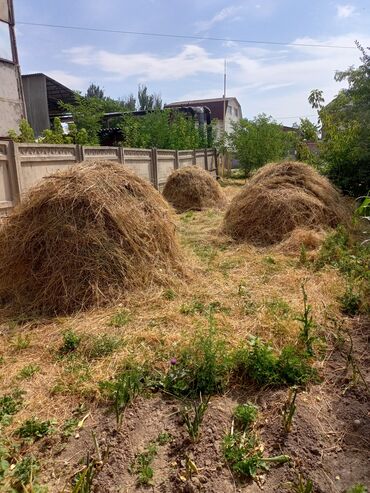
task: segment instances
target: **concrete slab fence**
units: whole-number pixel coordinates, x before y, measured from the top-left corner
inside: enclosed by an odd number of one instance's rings
[[[24,193],[43,178],[59,170],[65,169],[83,161],[98,159],[109,160],[120,163],[130,168],[143,178],[151,182],[157,190],[162,191],[167,178],[173,170],[190,165],[198,166],[208,171],[216,177],[217,171],[217,154],[215,149],[182,150],[140,149],[116,147],[42,144],[25,144],[6,141],[0,141],[0,216],[7,215],[17,203],[21,200]]]

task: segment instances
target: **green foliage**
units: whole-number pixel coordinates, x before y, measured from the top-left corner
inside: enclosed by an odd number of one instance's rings
[[[160,110],[162,107],[162,100],[160,95],[155,93],[151,94],[148,93],[147,85],[142,85],[140,84],[138,88],[138,110]]]
[[[118,125],[121,129],[123,133],[123,137],[122,146],[127,147],[173,149],[191,149],[208,147],[206,137],[197,126],[195,120],[187,117],[183,114],[177,111],[166,109],[153,111],[139,118],[129,115],[125,115]]]
[[[299,349],[291,346],[287,346],[281,350],[280,355],[276,355],[272,348],[257,338],[251,338],[248,346],[237,350],[234,357],[234,374],[243,380],[249,380],[261,386],[270,385],[274,386],[287,385],[304,385],[317,378],[316,372],[312,367],[306,353],[302,353]]]
[[[59,347],[59,352],[61,355],[65,355],[73,352],[76,351],[79,346],[81,342],[81,336],[77,335],[71,328],[63,333],[63,344]]]
[[[116,414],[117,424],[120,425],[122,420],[122,414],[127,406],[143,389],[147,374],[147,371],[141,367],[133,365],[129,365],[117,374],[114,380],[110,381],[104,381],[99,384],[100,388],[103,393],[113,405]]]
[[[247,403],[245,404],[237,405],[234,411],[233,415],[238,425],[242,430],[246,430],[250,428],[250,427],[256,420],[258,412],[258,408],[252,404]]]
[[[173,301],[176,297],[176,292],[172,289],[170,288],[166,290],[165,291],[163,295],[165,299],[169,301]]]
[[[186,428],[191,439],[194,443],[198,440],[200,433],[200,428],[202,424],[206,410],[207,410],[210,399],[210,395],[203,399],[201,394],[199,400],[200,401],[192,401],[191,406],[185,405],[182,411],[182,416],[184,420]]]
[[[246,174],[253,170],[258,168],[271,161],[286,158],[290,149],[294,148],[296,137],[294,133],[284,132],[281,126],[275,122],[272,118],[263,114],[258,116],[253,120],[241,120],[234,125],[233,131],[230,136],[230,145]]]
[[[34,417],[30,419],[25,421],[24,421],[22,425],[16,430],[16,434],[21,438],[33,440],[37,440],[48,435],[53,434],[54,430],[53,426],[56,422],[48,420],[46,421],[41,421]]]
[[[346,289],[342,296],[339,297],[340,307],[342,312],[347,315],[352,316],[356,315],[359,311],[361,304],[361,295],[355,292],[352,285],[347,285]]]
[[[122,327],[131,321],[131,316],[129,311],[127,310],[120,310],[110,318],[109,324],[110,326],[118,328]]]
[[[71,493],[92,493],[93,482],[96,472],[96,461],[88,455],[84,469],[80,472],[74,477],[74,485]]]
[[[341,90],[335,99],[325,107],[322,106],[323,99],[321,94],[321,103],[313,106],[318,108],[323,130],[323,141],[321,145],[321,157],[328,162],[328,177],[345,192],[356,196],[365,194],[370,187],[370,148],[368,144],[370,129],[370,51],[366,51],[360,44],[355,42],[361,53],[360,59],[361,64],[358,68],[352,67],[344,71],[336,73],[335,79],[339,81],[347,80],[348,88]],[[315,103],[314,98],[309,99],[310,103]]]
[[[17,413],[21,409],[23,402],[23,398],[24,392],[18,389],[14,389],[11,393],[3,395],[0,399],[0,426],[3,425],[9,424],[13,415]]]
[[[30,337],[27,333],[26,335],[18,334],[12,342],[12,346],[18,351],[24,350],[28,348],[30,345]]]
[[[221,392],[226,383],[228,376],[230,359],[225,347],[225,342],[217,336],[216,324],[212,310],[208,316],[209,326],[207,331],[198,333],[192,341],[180,352],[179,356],[171,361],[171,365],[163,380],[162,385],[167,392],[177,396],[186,396],[195,398],[200,395],[210,395]]]
[[[314,493],[313,486],[313,482],[310,478],[306,480],[301,474],[298,474],[298,477],[296,481],[292,484],[293,492],[296,493]]]
[[[35,138],[33,130],[29,123],[24,119],[23,118],[20,122],[19,127],[19,134],[17,134],[15,130],[10,130],[8,133],[9,138],[13,140],[14,142],[23,143],[33,143],[35,142]]]
[[[85,96],[87,98],[94,98],[103,99],[104,97],[104,90],[97,85],[96,85],[93,83],[91,83],[87,89]]]
[[[318,138],[318,127],[314,124],[307,118],[301,118],[300,121],[299,125],[295,124],[293,126],[295,129],[296,127],[299,132],[299,134],[302,139],[308,141],[313,142],[317,142]]]
[[[21,379],[27,379],[31,378],[34,374],[40,371],[40,367],[31,363],[31,364],[24,366],[20,371],[18,375],[18,378]]]

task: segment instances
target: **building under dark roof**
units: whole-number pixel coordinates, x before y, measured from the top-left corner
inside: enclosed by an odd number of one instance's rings
[[[36,137],[40,136],[43,130],[50,128],[51,123],[54,118],[63,115],[64,111],[59,106],[59,101],[66,103],[73,103],[75,100],[75,92],[53,79],[42,73],[31,74],[22,75],[22,82],[26,107],[27,118],[34,131]]]

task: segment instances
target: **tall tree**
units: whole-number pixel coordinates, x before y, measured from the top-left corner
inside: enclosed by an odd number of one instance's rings
[[[138,110],[154,110],[162,108],[162,100],[160,95],[155,93],[149,94],[148,89],[146,85],[139,85],[138,90]]]
[[[91,83],[86,92],[86,95],[84,95],[88,98],[94,98],[103,99],[104,97],[104,91],[100,86],[96,85],[93,83]]]

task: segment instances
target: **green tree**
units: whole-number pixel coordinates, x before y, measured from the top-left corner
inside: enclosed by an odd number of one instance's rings
[[[85,98],[94,98],[103,99],[104,97],[104,91],[99,86],[94,84],[95,83],[91,83],[86,92]]]
[[[318,138],[318,127],[314,124],[307,118],[302,118],[301,117],[299,125],[295,124],[292,126],[297,129],[301,138],[301,139],[312,142],[317,142]]]
[[[8,133],[9,138],[19,143],[34,143],[35,141],[34,131],[30,125],[27,120],[23,119],[20,121],[19,128],[19,133],[18,133],[14,130],[10,130]]]
[[[321,146],[321,156],[328,164],[328,177],[345,192],[354,195],[365,195],[370,187],[370,56],[370,47],[366,51],[360,44],[355,42],[361,53],[360,58],[361,64],[358,68],[351,67],[347,70],[336,73],[335,80],[348,82],[348,88],[341,90],[335,99],[324,107],[319,108],[319,114],[322,125],[323,140]]]
[[[138,110],[157,110],[162,108],[162,100],[160,95],[154,93],[150,94],[148,93],[148,89],[146,85],[139,85],[138,90]]]
[[[233,131],[229,137],[230,145],[241,165],[247,174],[252,170],[260,167],[270,161],[287,157],[289,150],[294,147],[295,136],[293,132],[284,132],[281,126],[269,116],[262,114],[256,117],[252,120],[241,120],[234,125]]]

